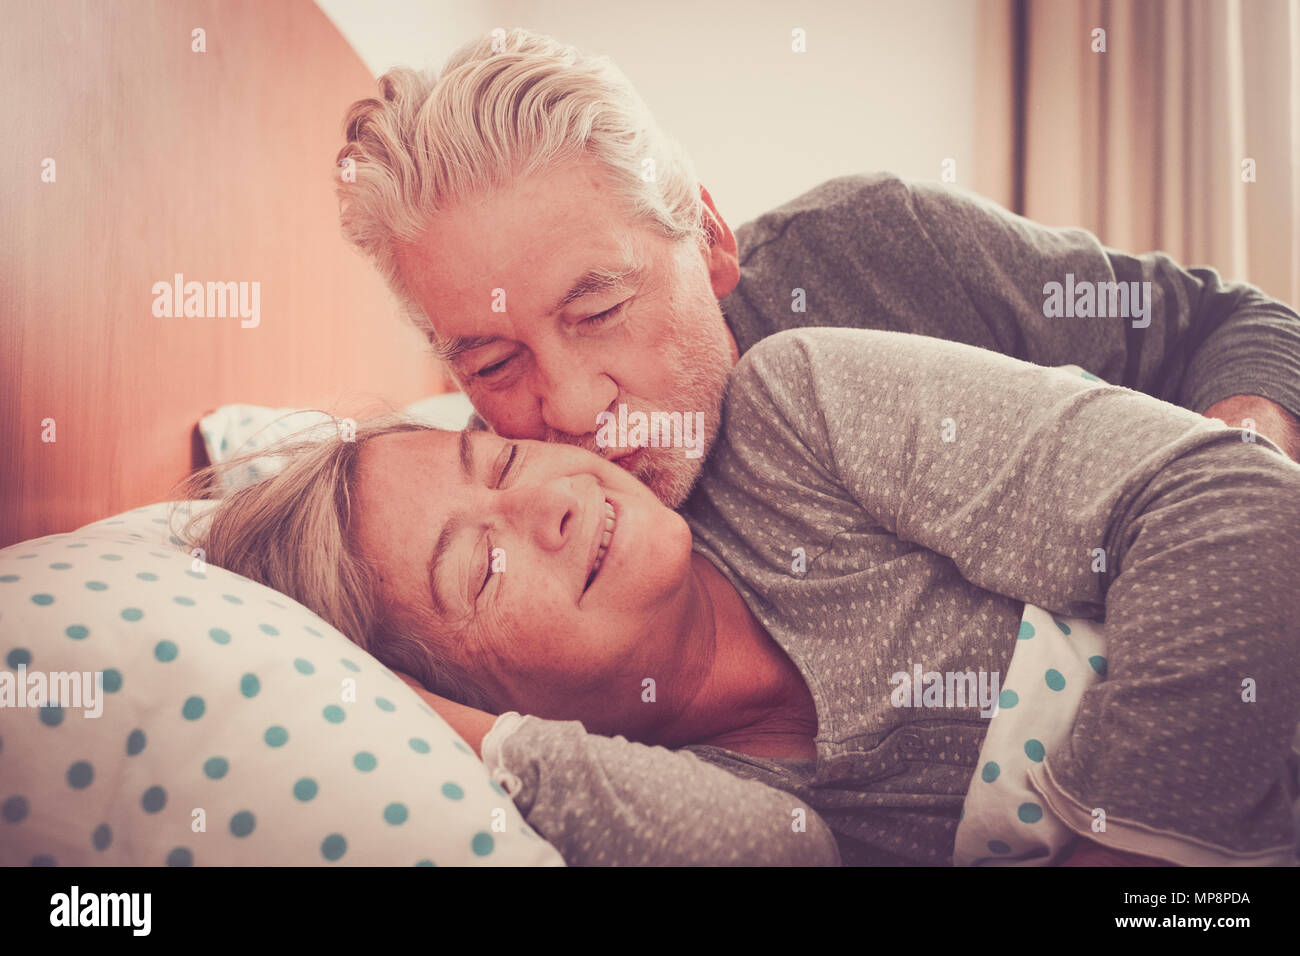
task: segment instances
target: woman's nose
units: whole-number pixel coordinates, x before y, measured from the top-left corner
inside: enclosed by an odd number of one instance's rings
[[[594,496],[595,479],[589,476],[567,476],[551,479],[539,485],[509,490],[505,506],[510,512],[511,522],[543,550],[556,551],[563,549],[582,526],[583,510]]]

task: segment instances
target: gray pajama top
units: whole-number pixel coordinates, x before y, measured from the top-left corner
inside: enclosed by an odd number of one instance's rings
[[[686,512],[700,552],[723,572],[808,682],[819,715],[816,762],[758,758],[707,745],[670,749],[586,733],[580,722],[512,718],[484,740],[484,760],[515,778],[512,796],[525,818],[573,864],[949,864],[960,811],[988,724],[977,707],[902,708],[892,705],[890,675],[913,670],[1007,672],[1024,601],[1066,616],[1106,617],[1108,678],[1084,695],[1068,748],[1048,756],[1046,765],[1065,798],[1105,810],[1112,822],[1232,856],[1273,853],[1294,843],[1284,761],[1300,712],[1300,594],[1300,468],[1270,443],[1148,396],[964,345],[895,332],[805,328],[769,337],[747,352],[729,382],[722,435]],[[1242,681],[1258,687],[1254,702],[1242,702]]]
[[[914,659],[932,669],[1006,667],[1022,600],[1070,614],[1108,612],[1109,674],[1078,714],[1071,750],[1051,760],[1054,782],[1076,789],[1051,805],[1091,808],[1249,854],[1285,843],[1276,747],[1295,722],[1297,468],[1190,413],[986,354],[898,337],[839,338],[812,331],[749,359],[750,351],[784,329],[830,327],[922,334],[987,349],[1043,366],[1077,364],[1103,379],[1200,412],[1232,394],[1260,394],[1300,416],[1300,317],[1245,283],[1224,283],[1211,268],[1183,268],[1161,252],[1133,255],[1106,248],[1086,230],[1044,227],[963,191],[873,173],[830,180],[736,230],[741,276],[722,308],[745,362],[729,390],[727,427],[687,510],[700,550],[728,576],[807,678],[821,718],[817,762],[754,758],[707,746],[673,751],[585,733],[580,723],[503,717],[484,741],[486,759],[519,776],[515,802],[571,863],[945,863],[985,726],[977,713],[893,710],[880,680]],[[1065,282],[1151,282],[1150,320],[1044,316],[1044,287]],[[1260,688],[1249,718],[1224,700],[1239,701],[1244,671]],[[956,442],[936,442],[944,418],[956,426]],[[1095,547],[1107,548],[1107,573],[1093,573]],[[792,573],[796,546],[805,550],[806,574]],[[1251,784],[1222,793],[1233,776]]]

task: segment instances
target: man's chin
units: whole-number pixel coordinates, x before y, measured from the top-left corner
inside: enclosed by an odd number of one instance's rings
[[[674,510],[680,508],[689,497],[702,472],[704,458],[694,459],[685,458],[680,449],[641,449],[637,454],[640,460],[635,464],[632,473],[650,488],[664,505]]]

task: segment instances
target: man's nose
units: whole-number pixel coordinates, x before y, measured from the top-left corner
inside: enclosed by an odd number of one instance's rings
[[[549,428],[574,436],[582,436],[595,432],[598,414],[607,410],[617,397],[619,388],[608,375],[558,361],[555,368],[541,378],[540,395],[542,419]]]

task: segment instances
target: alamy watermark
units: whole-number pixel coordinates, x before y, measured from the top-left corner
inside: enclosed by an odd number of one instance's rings
[[[19,664],[16,672],[0,671],[0,707],[61,707],[65,709],[84,709],[83,718],[99,718],[103,711],[104,672],[58,672],[28,671],[25,664]]]
[[[915,663],[911,672],[897,672],[891,676],[890,683],[896,685],[891,694],[891,703],[894,707],[941,708],[979,706],[981,717],[988,718],[995,716],[1000,692],[1000,678],[998,672],[974,671],[923,672],[922,664]]]
[[[704,412],[691,412],[633,411],[629,413],[627,405],[620,403],[617,412],[603,411],[596,416],[595,442],[601,448],[681,447],[685,449],[685,457],[695,459],[703,456],[705,436]]]
[[[1048,318],[1092,318],[1131,318],[1133,328],[1147,328],[1151,321],[1152,292],[1150,281],[1136,281],[1096,282],[1089,280],[1075,280],[1073,273],[1067,273],[1064,283],[1052,281],[1044,285],[1043,315]]]

